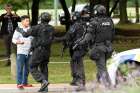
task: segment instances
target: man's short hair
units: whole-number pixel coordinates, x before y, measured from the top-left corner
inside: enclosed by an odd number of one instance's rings
[[[29,19],[29,16],[28,15],[24,15],[22,16],[21,17],[21,21],[27,19]]]

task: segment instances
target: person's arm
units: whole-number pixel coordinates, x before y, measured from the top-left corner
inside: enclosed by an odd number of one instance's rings
[[[54,42],[65,42],[70,40],[72,35],[71,31],[70,30],[67,32],[66,33],[64,36],[58,37],[54,37]]]
[[[0,22],[4,19],[4,15],[3,13],[0,17]]]
[[[78,43],[81,45],[83,45],[87,43],[91,40],[92,40],[92,36],[91,33],[87,33],[87,35],[86,33],[83,39],[80,39],[82,40]]]
[[[0,17],[0,23],[2,20],[2,14]]]
[[[17,22],[21,22],[21,19],[18,15],[16,19]]]
[[[28,32],[23,31],[23,29],[21,28],[17,28],[17,32],[18,31],[24,36],[22,37],[27,37],[31,36],[36,37],[38,29],[38,27],[34,26],[27,31]]]
[[[51,32],[52,42],[62,42],[64,40],[64,36],[60,37],[55,36],[56,33],[54,32],[56,32],[54,27],[51,27]]]
[[[26,36],[31,36],[35,37],[39,34],[38,33],[40,26],[38,24],[37,26],[33,26],[26,32],[25,36],[28,37]]]
[[[12,18],[13,16],[16,20],[16,22],[21,22],[21,20],[20,16],[16,15],[18,14],[13,14]]]
[[[94,41],[94,40],[96,33],[96,23],[92,22],[94,23],[90,23],[87,29],[87,33],[84,35],[82,37],[80,41],[81,46],[82,45],[88,43],[90,42],[88,41]]]
[[[24,42],[20,40],[20,33],[16,31],[15,31],[13,35],[12,42],[13,43],[17,45],[18,44],[24,44]]]

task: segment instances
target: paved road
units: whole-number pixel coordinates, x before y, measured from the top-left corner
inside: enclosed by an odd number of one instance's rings
[[[33,86],[35,87],[30,88],[26,88],[22,90],[17,89],[16,84],[1,84],[0,87],[0,93],[39,93],[37,92],[40,87],[40,85],[38,84],[34,84]],[[53,84],[49,85],[49,92],[47,93],[77,93],[75,92],[76,88],[77,87],[73,87],[68,84]],[[85,91],[87,92],[79,92],[82,93],[93,93],[91,92]]]
[[[140,92],[140,88],[138,87],[132,86],[134,87],[130,86],[118,86],[118,88],[109,90],[107,89],[102,88],[104,87],[99,86],[92,82],[91,82],[86,85],[86,89],[85,91],[77,92],[75,91],[77,87],[73,87],[68,84],[50,84],[49,87],[49,92],[42,92],[45,93],[140,93],[139,90]],[[16,84],[0,84],[0,93],[40,93],[38,92],[37,92],[40,87],[40,85],[38,84],[34,84],[33,86],[35,87],[30,88],[26,88],[23,90],[21,90],[17,89]]]

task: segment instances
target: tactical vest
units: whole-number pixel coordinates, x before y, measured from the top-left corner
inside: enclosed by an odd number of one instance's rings
[[[92,39],[94,39],[94,43],[100,43],[108,41],[112,41],[113,39],[114,34],[113,36],[114,32],[114,25],[111,18],[105,17],[107,18],[100,17],[102,18],[96,18],[96,20],[97,24],[95,24],[96,28],[95,26],[95,32],[93,34],[96,36]]]
[[[38,46],[48,47],[46,46],[49,45],[52,43],[53,35],[53,30],[54,30],[52,26],[47,24],[40,24],[40,26],[37,37],[35,38],[37,38]]]
[[[72,44],[77,40],[83,36],[84,31],[84,27],[85,27],[82,23],[82,21],[78,22],[75,22],[70,28],[70,33],[69,31],[70,35],[70,39],[71,38],[69,42],[73,43]]]

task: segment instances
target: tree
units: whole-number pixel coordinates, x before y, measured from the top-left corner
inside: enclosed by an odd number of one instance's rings
[[[32,27],[33,25],[37,25],[38,23],[39,9],[40,2],[43,2],[47,0],[45,0],[32,0],[32,5],[31,9],[32,13],[32,19],[31,23]],[[49,1],[51,0],[48,0]]]
[[[70,12],[69,11],[65,0],[59,0],[59,1],[61,5],[65,15],[66,22],[65,26],[66,24],[66,30],[67,32],[70,26]]]
[[[30,8],[29,4],[29,0],[25,0],[27,12],[27,14],[30,18],[30,11],[29,13]]]
[[[72,12],[76,11],[75,10],[76,2],[77,4],[76,0],[73,0],[72,7],[71,13]]]
[[[32,9],[31,7],[32,13],[32,20],[31,25],[37,25],[38,24],[38,20],[39,10],[39,4],[40,0],[32,0]]]
[[[105,6],[107,10],[106,12],[109,17],[110,12],[109,14],[110,4],[110,0],[101,0],[101,2],[100,0],[101,4]]]
[[[114,11],[117,6],[118,2],[119,3],[120,17],[120,23],[124,23],[128,22],[127,12],[126,8],[127,10],[127,0],[116,0],[116,1],[111,10],[112,11],[109,11],[110,7],[109,4],[110,6],[110,1],[112,0],[90,0],[92,4],[93,3],[95,3],[91,5],[100,4],[101,4],[105,6],[107,8],[107,12],[108,16],[111,16],[112,12]],[[93,7],[93,6],[92,5],[92,7]]]
[[[109,14],[109,16],[111,16],[113,12],[116,8],[120,0],[114,0],[114,4]]]
[[[116,0],[116,1],[111,10],[112,11],[109,11],[110,7],[109,4],[110,6],[110,1],[112,0],[89,0],[90,4],[90,10],[92,14],[93,8],[94,6],[98,4],[100,4],[104,5],[107,9],[107,15],[110,16],[111,16],[112,13],[117,6],[117,5],[120,0]],[[68,30],[70,23],[69,25],[70,21],[70,14],[68,10],[68,8],[66,4],[66,1],[64,0],[59,0],[60,3],[63,9],[65,14],[65,18],[67,22],[66,27],[67,31]],[[71,0],[73,1],[72,6],[72,10],[71,11],[73,12],[75,10],[76,0]],[[81,0],[85,2],[88,0]]]
[[[129,21],[128,22],[127,9],[127,0],[120,0],[119,3],[120,17],[120,23],[128,23]]]
[[[18,9],[23,8],[23,7],[22,3],[25,1],[17,0],[0,0],[0,3],[3,4],[8,4],[8,3],[12,5],[13,6],[13,10],[15,13],[16,15],[16,11],[17,13]]]
[[[136,13],[136,23],[140,22],[139,17],[139,0],[135,0]]]
[[[100,3],[100,0],[89,0],[90,4],[90,11],[92,14],[93,8],[95,5]]]

